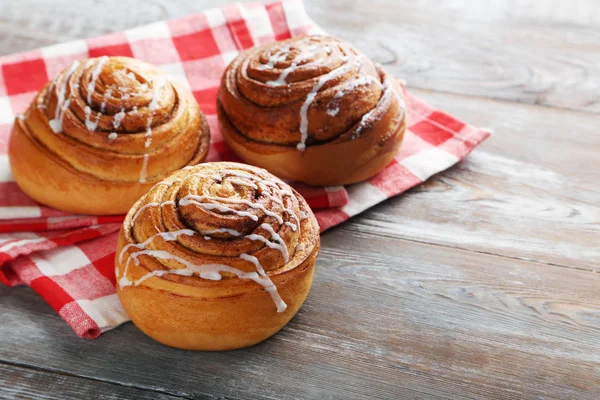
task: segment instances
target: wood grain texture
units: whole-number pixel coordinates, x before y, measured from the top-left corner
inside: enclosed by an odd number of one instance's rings
[[[71,400],[91,399],[108,400],[153,399],[166,400],[181,399],[181,397],[175,397],[153,391],[147,391],[116,385],[95,380],[84,379],[64,374],[51,373],[34,369],[0,363],[0,399],[15,399],[29,400],[33,399],[56,400]]]
[[[60,390],[75,398],[94,398],[94,391],[118,398],[224,398],[243,399],[599,399],[600,395],[600,132],[597,128],[600,109],[600,2],[498,0],[492,3],[463,0],[373,1],[369,3],[347,0],[326,2],[306,0],[308,13],[330,32],[353,43],[408,81],[411,91],[428,102],[478,126],[492,127],[496,134],[465,161],[402,196],[391,199],[323,235],[313,289],[300,313],[275,337],[250,349],[221,353],[184,352],[154,343],[129,323],[92,341],[79,340],[68,327],[31,289],[0,287],[0,397],[60,398]],[[227,2],[202,0],[170,2],[165,0],[50,2],[23,0],[19,2],[0,2],[0,55],[72,39],[95,36],[162,19],[185,15]]]
[[[600,159],[597,154],[600,147],[600,133],[595,129],[597,117],[590,114],[559,110],[551,113],[545,108],[533,106],[516,106],[510,103],[419,91],[415,91],[418,95],[441,109],[445,109],[462,118],[480,125],[494,127],[496,135],[454,168],[431,179],[397,201],[388,201],[381,206],[367,211],[360,219],[353,219],[346,225],[352,229],[442,245],[600,272]],[[565,126],[569,127],[570,134],[565,134]]]
[[[220,353],[186,352],[165,347],[145,337],[130,323],[91,341],[77,340],[67,326],[27,289],[2,289],[0,331],[1,359],[50,370],[187,397],[215,394],[243,398],[385,398],[506,399],[557,398],[595,399],[600,392],[600,302],[597,295],[600,282],[600,274],[419,243],[349,229],[347,224],[323,236],[323,246],[312,292],[298,316],[275,337],[250,349]]]
[[[410,87],[481,96],[600,113],[600,3],[593,1],[579,1],[575,4],[569,0],[535,1],[495,0],[493,5],[469,0],[451,1],[424,0],[406,1],[374,0],[366,7],[364,2],[353,0],[322,1],[318,0],[305,0],[309,15],[332,34],[353,43],[376,60],[384,64],[389,71],[407,80]],[[224,4],[224,0],[190,0],[173,2],[166,0],[140,0],[124,2],[119,0],[51,1],[22,0],[0,2],[0,54],[7,54],[67,40],[92,37],[156,21],[185,15]]]

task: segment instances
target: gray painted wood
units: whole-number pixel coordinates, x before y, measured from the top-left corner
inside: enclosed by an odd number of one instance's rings
[[[391,199],[323,235],[321,251],[313,288],[305,305],[295,319],[272,339],[249,349],[222,353],[185,352],[158,345],[129,323],[92,341],[80,340],[31,289],[0,287],[0,397],[19,391],[32,398],[60,398],[61,389],[76,398],[94,398],[94,392],[126,398],[149,397],[285,399],[400,399],[600,399],[600,189],[600,135],[598,123],[600,5],[596,2],[549,1],[545,2],[500,0],[491,5],[464,0],[372,1],[369,7],[352,0],[325,2],[308,0],[308,13],[330,32],[354,43],[406,80],[413,93],[471,123],[493,128],[496,134],[464,162],[398,198]],[[25,0],[0,3],[0,54],[119,30],[165,18],[189,14],[226,1],[79,1],[57,0],[51,3]]]
[[[78,340],[49,308],[27,289],[2,289],[0,331],[0,359],[45,369],[188,397],[211,394],[239,397],[264,398],[436,398],[457,399],[500,398],[595,399],[600,391],[600,335],[600,301],[597,295],[600,284],[600,274],[403,240],[350,229],[347,224],[323,236],[323,249],[311,294],[298,316],[275,337],[250,349],[220,353],[186,352],[165,347],[145,337],[131,323],[105,334],[95,341]]]
[[[382,233],[410,240],[466,249],[575,268],[600,271],[600,203],[599,166],[600,132],[596,129],[598,117],[590,114],[561,110],[549,112],[547,108],[428,92],[418,90],[413,92],[438,107],[481,126],[492,126],[496,134],[456,167],[431,179],[398,201],[391,201],[368,211],[359,219],[352,220],[348,225],[359,231]]]
[[[170,400],[182,398],[151,391],[147,391],[116,385],[95,380],[84,379],[63,374],[57,374],[29,368],[0,363],[0,399],[16,399],[29,400],[33,399],[56,400],[77,400],[88,399],[111,400],[148,399]]]
[[[409,87],[481,96],[581,110],[598,113],[600,108],[600,3],[591,0],[574,2],[566,0],[530,1],[496,0],[493,5],[468,0],[452,1],[422,0],[416,1],[380,0],[370,1],[367,7],[363,1],[349,0],[325,1],[305,0],[308,13],[330,33],[353,43],[387,67],[391,72],[408,80]],[[0,2],[0,55],[73,39],[92,37],[168,18],[181,16],[226,3],[222,0],[189,0],[185,1],[151,0],[122,1],[118,0],[52,1],[21,0]]]

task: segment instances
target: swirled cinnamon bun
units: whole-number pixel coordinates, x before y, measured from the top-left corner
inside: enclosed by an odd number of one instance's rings
[[[126,57],[101,57],[74,62],[39,92],[26,112],[16,119],[9,145],[9,155],[12,172],[20,188],[31,197],[43,204],[71,212],[89,214],[124,214],[138,198],[157,182],[184,166],[196,164],[203,160],[208,150],[210,133],[204,117],[190,91],[150,64]]]
[[[166,345],[187,349],[221,350],[245,347],[259,342],[273,335],[291,319],[303,303],[310,288],[320,241],[317,221],[304,199],[288,185],[265,170],[243,164],[219,162],[187,167],[158,183],[134,205],[127,215],[120,233],[116,255],[117,292],[125,309],[134,323],[149,336]]]
[[[367,179],[381,171],[395,156],[401,143],[406,126],[405,109],[402,90],[398,82],[392,78],[378,65],[346,43],[327,36],[305,36],[254,48],[239,55],[224,72],[218,96],[218,111],[220,126],[226,140],[238,156],[246,162],[265,168],[279,177],[316,185],[333,185],[354,183]]]

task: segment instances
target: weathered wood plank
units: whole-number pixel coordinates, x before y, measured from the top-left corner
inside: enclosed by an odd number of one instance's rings
[[[448,94],[425,90],[412,89],[411,92],[434,106],[476,126],[491,127],[496,134],[485,142],[482,148],[487,152],[535,165],[561,174],[574,184],[582,184],[592,191],[600,176],[600,160],[598,153],[600,146],[600,132],[597,128],[599,117],[593,114],[563,110],[551,109],[534,105],[521,104],[517,105],[511,102],[490,100],[469,96]]]
[[[305,0],[309,14],[331,33],[353,43],[387,67],[392,72],[408,80],[409,86],[456,93],[461,93],[596,112],[600,112],[600,3],[593,1],[578,1],[576,6],[569,0],[515,2],[511,0],[494,1],[494,6],[470,1],[374,1],[368,6],[361,2],[351,0],[331,2]],[[34,0],[0,3],[0,54],[6,54],[72,39],[91,37],[159,20],[181,16],[224,4],[224,0],[213,1],[201,0],[172,2],[164,0],[122,2],[118,0],[86,1],[56,0],[52,2],[38,2]]]
[[[273,339],[249,349],[222,353],[185,352],[164,347],[146,338],[133,325],[128,324],[93,341],[78,340],[41,300],[27,289],[0,289],[0,341],[1,359],[144,388],[160,390],[180,396],[214,395],[259,398],[425,398],[466,399],[495,398],[596,399],[600,393],[600,301],[597,296],[600,285],[600,274],[402,240],[341,227],[323,235],[323,247],[312,292],[298,316]]]
[[[340,7],[337,3],[321,2],[322,6],[309,7],[310,15],[333,34],[349,41],[386,66],[390,72],[407,80],[409,87],[464,94],[594,112],[600,112],[600,31],[599,26],[600,4],[592,1],[579,2],[575,5],[569,1],[533,2],[498,1],[492,6],[484,2],[420,0],[401,2],[376,1],[367,6],[362,2],[346,2]],[[585,12],[559,12],[568,7],[574,9],[586,10],[596,15],[591,17]]]
[[[594,128],[597,117],[590,114],[566,111],[549,112],[546,108],[534,106],[516,106],[510,103],[428,92],[418,91],[419,95],[440,108],[447,109],[455,115],[480,125],[493,127],[497,134],[456,167],[431,179],[397,201],[387,201],[382,206],[367,211],[362,218],[353,220],[346,224],[347,229],[385,234],[421,242],[426,242],[589,270],[600,270],[600,249],[598,243],[600,236],[600,179],[600,133]]]
[[[29,400],[33,399],[56,400],[63,400],[100,399],[109,400],[156,399],[171,400],[183,398],[150,391],[145,391],[123,386],[65,375],[4,364],[0,363],[0,399],[18,399]]]

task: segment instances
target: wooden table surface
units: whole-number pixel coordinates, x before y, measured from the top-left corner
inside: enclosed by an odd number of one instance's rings
[[[351,42],[408,82],[409,89],[415,94],[469,122],[495,129],[495,135],[463,162],[408,193],[388,201],[324,234],[313,289],[299,314],[275,337],[252,348],[222,353],[186,352],[165,347],[147,338],[129,322],[93,341],[82,340],[28,287],[0,288],[0,398],[143,398],[372,399],[600,399],[600,3],[595,1],[498,0],[493,2],[428,0],[312,1],[305,2],[310,15],[330,33]],[[0,2],[0,55],[73,39],[93,36],[202,10],[225,1],[113,0],[4,1]]]

